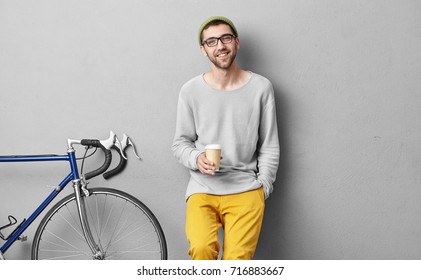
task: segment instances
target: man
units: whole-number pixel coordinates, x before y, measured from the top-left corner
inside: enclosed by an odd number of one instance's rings
[[[252,259],[257,245],[263,218],[265,200],[272,191],[279,161],[279,147],[273,87],[267,79],[257,74],[242,69],[237,66],[236,57],[240,44],[237,30],[231,20],[219,16],[207,19],[199,28],[199,41],[201,52],[212,62],[210,71],[194,78],[183,85],[180,92],[178,106],[176,130],[172,148],[175,157],[190,170],[191,177],[187,187],[186,232],[187,239],[190,244],[189,254],[192,259],[217,259],[219,253],[218,230],[223,226],[224,236],[222,259]],[[216,172],[214,163],[206,158],[204,149],[207,144],[220,144],[222,148],[221,168]]]

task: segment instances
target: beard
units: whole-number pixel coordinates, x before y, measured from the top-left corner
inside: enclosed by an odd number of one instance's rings
[[[208,57],[211,62],[215,67],[219,69],[226,70],[230,68],[234,61],[236,57],[236,50],[234,47],[228,54],[228,55],[222,58],[219,58],[215,55],[211,54],[211,56],[208,52]],[[225,51],[223,50],[219,51],[221,52]]]

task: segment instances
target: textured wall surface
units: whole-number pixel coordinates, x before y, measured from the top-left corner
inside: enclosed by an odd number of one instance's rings
[[[166,232],[170,259],[188,259],[184,232],[184,195],[188,172],[173,158],[170,148],[174,132],[176,108],[179,89],[184,82],[209,68],[208,61],[201,55],[197,43],[197,28],[204,19],[213,15],[224,15],[231,18],[239,29],[241,44],[239,59],[240,66],[268,77],[275,87],[282,155],[274,193],[267,201],[266,215],[256,259],[419,259],[421,255],[421,190],[420,186],[421,100],[421,52],[421,2],[413,0],[336,1],[272,0],[247,1],[151,0],[0,1],[0,121],[1,137],[0,154],[66,153],[66,138],[107,138],[110,129],[121,135],[125,132],[133,139],[143,160],[137,162],[132,154],[125,173],[109,181],[96,177],[90,184],[119,187],[138,197],[154,211]],[[0,225],[6,223],[8,214],[24,219],[50,190],[47,186],[57,184],[65,172],[66,164],[0,164]],[[5,255],[10,259],[28,259],[36,222],[28,232],[28,242],[15,244]],[[93,167],[102,160],[98,155],[86,168]]]

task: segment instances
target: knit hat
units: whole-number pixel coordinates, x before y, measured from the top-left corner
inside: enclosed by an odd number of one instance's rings
[[[233,31],[235,36],[238,37],[238,33],[232,21],[225,17],[221,16],[214,16],[209,18],[203,22],[199,29],[198,36],[199,44],[202,45],[202,43],[201,36],[204,29],[209,23],[216,21],[221,21],[225,23],[230,26]]]

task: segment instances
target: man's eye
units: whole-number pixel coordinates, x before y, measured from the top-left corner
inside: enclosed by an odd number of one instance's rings
[[[211,38],[213,39],[208,39],[207,42],[207,44],[213,45],[214,44],[217,42],[217,39]]]

